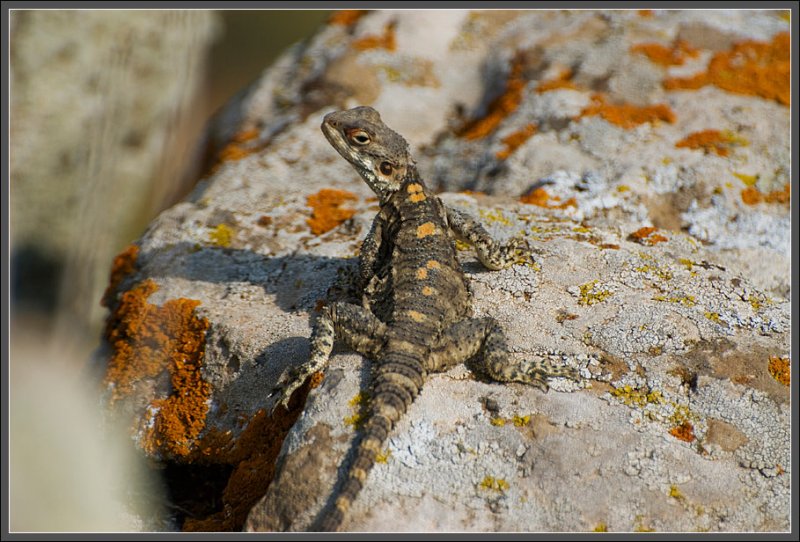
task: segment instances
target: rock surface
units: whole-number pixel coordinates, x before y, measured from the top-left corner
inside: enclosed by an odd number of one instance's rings
[[[218,144],[217,162],[188,200],[162,213],[136,245],[116,258],[109,295],[107,398],[118,423],[128,424],[140,449],[161,464],[225,469],[218,496],[181,525],[184,530],[304,530],[326,503],[349,451],[366,403],[370,362],[345,351],[335,355],[321,385],[297,395],[292,410],[269,416],[267,394],[285,368],[306,361],[311,316],[322,301],[335,299],[337,276],[354,261],[377,207],[370,191],[322,137],[318,127],[325,112],[359,104],[371,105],[413,145],[421,170],[446,201],[475,215],[500,239],[523,232],[535,248],[536,265],[491,272],[482,269],[469,251],[459,252],[472,288],[476,315],[494,315],[504,327],[515,356],[549,356],[580,369],[584,382],[553,381],[551,392],[481,381],[461,366],[431,379],[395,432],[343,527],[353,531],[780,531],[789,529],[790,459],[790,265],[788,57],[787,20],[780,12],[418,12],[339,13],[308,43],[292,49],[220,115],[211,135]],[[739,68],[735,89],[716,78],[719,65]],[[747,73],[770,73],[765,87],[747,79]]]

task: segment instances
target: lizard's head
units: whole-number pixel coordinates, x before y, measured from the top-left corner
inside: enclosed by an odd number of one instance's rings
[[[334,148],[355,168],[364,180],[378,196],[381,201],[386,201],[400,186],[408,168],[414,164],[408,145],[404,138],[386,126],[381,120],[379,113],[371,107],[361,106],[352,109],[330,113],[324,117],[321,128],[325,136]]]

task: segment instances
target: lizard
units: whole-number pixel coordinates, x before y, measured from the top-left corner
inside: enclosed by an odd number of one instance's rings
[[[420,392],[428,373],[443,372],[458,364],[470,362],[470,368],[498,382],[521,382],[548,390],[547,377],[579,378],[574,369],[552,365],[548,361],[517,362],[508,355],[504,331],[493,317],[472,318],[471,302],[466,278],[456,257],[455,240],[462,240],[472,245],[481,264],[495,271],[526,259],[522,241],[517,238],[506,244],[497,243],[470,215],[445,205],[423,182],[404,138],[383,123],[377,110],[364,106],[326,114],[320,127],[329,142],[355,169],[379,198],[380,209],[361,248],[357,281],[362,291],[362,305],[335,302],[322,308],[313,325],[309,362],[284,372],[272,393],[282,392],[277,404],[287,407],[291,394],[312,375],[326,369],[335,340],[378,363],[371,386],[371,411],[357,443],[355,457],[333,504],[326,507],[315,525],[322,531],[335,531],[342,525],[349,507],[359,493],[390,432]]]

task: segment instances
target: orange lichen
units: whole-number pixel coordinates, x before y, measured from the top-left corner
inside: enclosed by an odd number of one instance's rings
[[[113,261],[108,285],[101,300],[101,305],[107,307],[111,308],[111,299],[114,294],[121,283],[126,277],[135,271],[139,252],[139,245],[131,244],[115,257]]]
[[[322,189],[318,193],[308,196],[307,203],[313,210],[312,217],[307,220],[313,234],[320,235],[334,228],[351,217],[355,214],[355,210],[340,207],[343,203],[357,199],[355,195],[349,191],[334,189]]]
[[[564,68],[556,78],[540,82],[536,89],[536,93],[542,93],[558,89],[571,89],[575,90],[578,88],[571,80],[573,74],[569,68]]]
[[[205,424],[210,388],[200,374],[205,352],[205,335],[209,325],[207,319],[196,317],[195,310],[200,301],[182,298],[169,300],[160,307],[147,302],[148,297],[157,290],[157,285],[148,278],[123,294],[117,308],[109,318],[105,334],[113,352],[106,371],[105,382],[111,389],[111,402],[131,394],[138,382],[156,377],[166,370],[171,374],[171,391],[168,397],[153,400],[148,411],[152,417],[144,421],[146,431],[142,446],[150,454],[160,450],[178,458],[188,456]]]
[[[502,121],[517,109],[522,99],[522,95],[526,82],[523,76],[526,55],[522,52],[518,52],[511,63],[511,68],[504,92],[489,104],[488,113],[485,117],[471,121],[461,128],[456,134],[469,140],[481,139],[492,133]]]
[[[772,203],[789,204],[791,199],[790,190],[790,183],[785,183],[782,190],[776,190],[768,193],[764,195],[764,201],[767,203]]]
[[[252,507],[265,493],[274,476],[277,457],[286,436],[301,412],[310,387],[306,383],[291,399],[289,412],[281,410],[270,416],[262,409],[256,412],[249,421],[247,426],[235,441],[227,434],[211,431],[201,441],[199,446],[205,453],[206,459],[218,464],[232,465],[233,470],[219,499],[220,505],[217,511],[203,518],[186,518],[181,530],[191,532],[218,531],[240,531]]]
[[[669,433],[676,438],[685,442],[691,442],[695,441],[694,428],[690,421],[685,421],[677,426],[670,429]]]
[[[234,135],[230,142],[219,152],[218,159],[221,162],[239,160],[259,150],[259,147],[247,146],[244,144],[258,137],[259,131],[253,128],[244,130]]]
[[[660,234],[656,233],[659,228],[651,227],[643,227],[628,235],[628,239],[643,245],[652,246],[660,242],[664,242],[668,241],[668,238]]]
[[[663,83],[664,88],[669,90],[688,89],[697,89],[707,85],[714,85],[729,92],[762,97],[789,106],[790,102],[790,37],[787,31],[774,36],[771,42],[746,41],[735,44],[730,50],[716,53],[710,61],[706,71],[690,77],[665,79]]]
[[[759,190],[753,186],[741,190],[741,197],[743,202],[748,205],[755,205],[763,201],[763,196]]]
[[[592,98],[592,104],[585,108],[578,117],[599,115],[607,121],[626,129],[630,129],[647,122],[652,123],[659,121],[674,123],[676,119],[675,114],[667,104],[659,104],[648,106],[638,106],[630,104],[608,104],[602,94],[594,94]]]
[[[535,134],[537,129],[534,124],[527,124],[525,127],[512,133],[501,140],[506,147],[505,149],[501,150],[496,153],[496,158],[500,160],[505,160],[519,147],[533,135]]]
[[[654,16],[654,11],[651,9],[639,9],[641,10],[637,10],[637,14],[641,17],[646,18],[650,18]]]
[[[368,13],[368,10],[340,10],[332,13],[328,19],[328,23],[333,25],[350,26],[356,23],[361,18]]]
[[[396,38],[395,33],[396,23],[395,21],[385,24],[383,35],[368,35],[356,40],[352,43],[352,47],[359,51],[374,49],[384,49],[390,51],[396,51]]]
[[[266,215],[262,215],[257,219],[257,224],[262,227],[266,227],[272,224],[273,220],[270,216]]]
[[[790,204],[790,184],[785,182],[783,189],[776,190],[763,195],[755,186],[749,186],[741,190],[741,197],[743,202],[748,205],[755,205],[763,202],[767,203]]]
[[[324,373],[320,371],[319,372],[313,373],[309,379],[309,385],[311,389],[318,387],[324,379]]]
[[[776,356],[770,356],[769,360],[768,371],[773,378],[780,383],[786,386],[790,386],[790,362],[789,358],[783,358]]]
[[[562,203],[558,196],[550,196],[544,188],[539,187],[519,197],[521,202],[535,205],[541,207],[553,209],[564,209],[568,207],[577,207],[577,200],[573,197],[563,202]],[[556,203],[551,204],[551,200]]]
[[[693,149],[702,149],[705,154],[713,152],[721,156],[728,156],[732,147],[743,144],[744,141],[731,132],[709,129],[691,133],[683,139],[676,143],[676,147],[681,147]]]
[[[694,58],[699,55],[699,51],[691,46],[683,40],[676,40],[671,47],[655,43],[644,43],[631,46],[630,52],[644,54],[652,62],[664,66],[682,65],[689,58]]]

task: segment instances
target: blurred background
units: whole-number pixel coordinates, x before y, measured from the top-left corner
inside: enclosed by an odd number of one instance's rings
[[[102,514],[98,508],[114,502],[103,492],[130,486],[123,478],[114,483],[107,478],[127,474],[140,481],[135,462],[97,430],[101,423],[95,376],[90,372],[89,361],[98,344],[107,310],[100,305],[113,257],[138,238],[150,221],[162,210],[183,198],[201,173],[203,125],[233,95],[257,78],[288,46],[311,35],[328,18],[330,11],[238,10],[207,11],[17,10],[10,12],[10,129],[11,371],[10,445],[11,530],[131,530],[142,527],[115,513]]]

